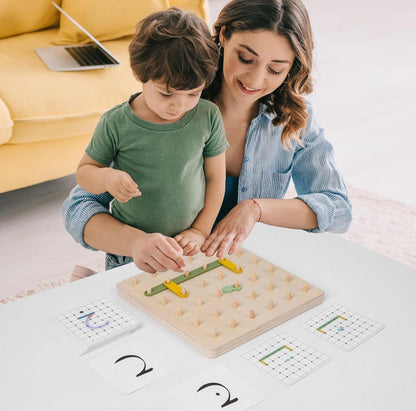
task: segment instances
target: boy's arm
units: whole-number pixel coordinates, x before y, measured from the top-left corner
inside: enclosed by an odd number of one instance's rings
[[[225,155],[225,151],[219,155],[212,157],[206,157],[204,160],[204,169],[206,181],[206,186],[204,206],[200,212],[191,227],[203,233],[204,237],[208,237],[211,231],[220,209],[224,198],[226,174]]]
[[[123,171],[111,168],[92,159],[88,154],[84,153],[84,154],[78,166],[76,174],[78,184],[85,190],[93,194],[101,194],[107,191],[120,202],[125,202],[134,197],[141,195],[140,191],[138,190],[137,185],[129,175]]]
[[[225,151],[221,154],[213,157],[206,157],[204,160],[204,170],[206,181],[206,186],[204,206],[190,228],[175,236],[175,239],[183,249],[185,255],[193,255],[199,252],[201,246],[210,233],[219,211],[224,197],[226,169],[225,166]]]

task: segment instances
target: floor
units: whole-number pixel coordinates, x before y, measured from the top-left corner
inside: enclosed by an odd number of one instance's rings
[[[315,62],[314,66],[315,92],[310,96],[319,122],[325,128],[327,137],[335,147],[337,163],[346,181],[357,188],[401,202],[412,207],[416,207],[416,162],[412,160],[416,145],[414,126],[414,97],[416,93],[416,50],[414,46],[416,38],[416,2],[409,0],[398,0],[394,2],[383,0],[336,2],[328,0],[304,0],[311,18],[315,42]],[[0,298],[34,286],[42,281],[48,281],[71,272],[75,264],[80,264],[98,270],[103,269],[103,253],[85,250],[73,241],[63,227],[60,209],[63,201],[75,183],[74,175],[64,178],[0,195],[0,247],[2,258],[0,273]],[[210,18],[212,23],[225,1],[224,0],[210,0]]]

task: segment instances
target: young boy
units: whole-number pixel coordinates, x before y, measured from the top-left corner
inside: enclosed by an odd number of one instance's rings
[[[110,212],[118,219],[147,233],[157,233],[174,238],[182,248],[185,255],[196,254],[211,230],[223,200],[225,185],[225,151],[228,147],[220,113],[216,105],[200,98],[202,90],[210,84],[214,78],[218,62],[218,50],[204,21],[194,14],[174,8],[155,13],[139,22],[135,36],[129,47],[131,68],[136,79],[142,83],[143,92],[131,96],[129,100],[111,109],[102,116],[77,170],[77,181],[82,188],[94,194],[100,194],[108,190],[114,197]],[[130,257],[107,254],[106,269],[133,261]]]

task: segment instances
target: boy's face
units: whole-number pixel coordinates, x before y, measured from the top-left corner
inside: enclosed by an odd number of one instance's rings
[[[143,84],[143,94],[145,105],[148,110],[149,117],[147,121],[158,123],[168,123],[177,121],[181,118],[198,103],[199,99],[204,88],[204,84],[197,88],[189,90],[178,90],[171,88],[167,89],[166,83],[154,80],[150,80]]]

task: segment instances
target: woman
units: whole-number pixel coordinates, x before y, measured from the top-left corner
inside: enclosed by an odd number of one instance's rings
[[[221,50],[220,66],[215,81],[204,93],[204,97],[214,101],[220,109],[230,147],[226,153],[227,181],[226,194],[216,227],[200,249],[208,255],[223,256],[227,251],[231,254],[237,250],[258,221],[275,226],[302,229],[314,232],[346,232],[351,220],[351,208],[345,185],[334,163],[332,146],[326,141],[321,128],[317,125],[310,105],[302,96],[312,91],[311,75],[313,42],[308,14],[300,0],[233,0],[223,8],[214,26],[214,38]],[[67,229],[76,240],[85,246],[131,257],[126,262],[133,260],[140,269],[150,272],[170,270],[180,271],[185,264],[181,247],[174,239],[156,233],[148,234],[115,220],[109,213],[108,208],[111,197],[107,194],[93,196],[76,187],[64,204],[63,211]],[[283,199],[292,177],[298,196],[293,199]]]

